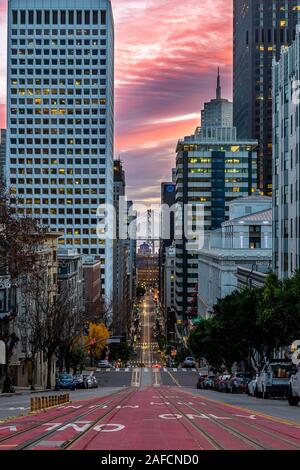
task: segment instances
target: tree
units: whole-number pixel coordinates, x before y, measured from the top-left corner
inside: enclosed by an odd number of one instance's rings
[[[70,364],[73,369],[74,373],[76,373],[78,369],[81,370],[84,368],[85,354],[84,350],[78,346],[73,346],[73,347],[70,353]]]
[[[0,189],[0,276],[6,277],[11,300],[14,298],[14,302],[11,303],[9,312],[0,321],[0,338],[5,342],[6,348],[6,362],[4,370],[5,378],[3,392],[12,391],[11,380],[9,374],[9,366],[12,354],[19,339],[13,330],[13,321],[17,314],[18,308],[16,301],[16,294],[21,278],[30,274],[34,268],[37,258],[37,246],[44,242],[46,229],[42,227],[39,220],[24,216],[19,217],[16,210],[17,202],[13,196],[1,184]]]
[[[91,366],[94,365],[95,360],[100,360],[101,352],[104,348],[106,346],[107,340],[109,337],[109,332],[106,326],[102,323],[97,324],[89,322],[89,329],[88,336],[84,337],[83,340],[85,349],[88,349],[89,353],[90,360]]]

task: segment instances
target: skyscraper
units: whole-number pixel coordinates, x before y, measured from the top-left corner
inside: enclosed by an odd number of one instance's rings
[[[97,206],[106,203],[113,204],[113,140],[114,118],[114,25],[110,0],[70,0],[66,2],[55,2],[51,0],[9,0],[8,21],[7,159],[9,174],[8,182],[19,197],[20,211],[40,218],[45,225],[64,233],[59,245],[74,245],[82,254],[100,256],[102,260],[102,277],[103,291],[108,303],[112,298],[113,279],[112,268],[112,241],[99,240],[97,236]]]
[[[234,0],[234,64],[233,68],[234,76],[233,94],[234,98],[234,126],[237,126],[238,139],[255,139],[259,140],[258,165],[259,187],[266,195],[272,194],[272,59],[279,59],[282,46],[290,45],[295,37],[295,29],[300,17],[300,5],[298,0]]]

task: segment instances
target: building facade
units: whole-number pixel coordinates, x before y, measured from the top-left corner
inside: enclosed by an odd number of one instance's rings
[[[64,233],[59,242],[62,246],[74,245],[82,254],[100,256],[102,261],[102,282],[105,298],[112,298],[113,283],[112,262],[112,240],[98,240],[96,224],[100,223],[99,232],[104,232],[104,223],[96,217],[99,204],[113,204],[114,64],[114,25],[110,0],[71,0],[67,2],[24,0],[10,0],[8,12],[7,137],[7,153],[8,185],[14,188],[19,200],[20,212],[39,217],[45,225]]]
[[[257,189],[257,156],[256,151],[257,143],[250,140],[244,141],[236,139],[236,128],[198,128],[194,134],[179,141],[177,147],[177,160],[176,202],[182,207],[182,221],[187,214],[187,205],[192,205],[194,209],[200,209],[201,215],[188,217],[194,232],[205,234],[209,231],[219,229],[222,223],[229,219],[229,202],[238,197],[250,195]],[[177,224],[177,218],[175,226],[176,250],[176,313],[179,320],[186,322],[188,316],[192,314],[192,304],[197,293],[198,275],[198,249],[189,248],[189,243],[183,231],[184,223]]]
[[[4,129],[0,129],[0,183],[5,184],[6,176],[5,178],[6,166],[6,130]]]
[[[234,0],[234,63],[233,67],[234,77],[233,89],[234,103],[234,125],[237,129],[239,139],[255,139],[259,141],[258,165],[259,189],[267,195],[271,195],[272,191],[272,60],[279,59],[281,47],[290,45],[295,37],[296,25],[299,21],[300,15],[299,1],[295,0]]]
[[[103,302],[101,288],[101,260],[96,258],[92,256],[83,256],[83,292],[84,312],[84,316],[85,320],[95,323],[100,323],[103,319]]]
[[[274,271],[281,279],[291,276],[300,265],[300,175],[299,146],[300,142],[299,133],[300,119],[299,88],[300,72],[300,30],[298,27],[295,42],[287,49],[283,50],[279,61],[274,63],[273,74],[273,120],[274,124],[273,133],[273,180],[274,184],[273,205],[274,229],[273,236],[274,240],[273,267]]]
[[[230,203],[230,219],[222,224],[221,230],[212,232],[207,246],[199,251],[198,264],[198,316],[208,318],[218,300],[232,293],[238,286],[237,271],[243,269],[249,271],[249,279],[253,272],[267,273],[271,269],[272,251],[272,198],[266,197],[251,196],[238,199]]]
[[[164,312],[165,286],[165,268],[166,254],[167,248],[171,246],[174,240],[175,216],[175,211],[174,211],[176,199],[175,196],[176,185],[172,182],[163,182],[161,185],[161,226],[159,254],[159,296],[162,307]]]

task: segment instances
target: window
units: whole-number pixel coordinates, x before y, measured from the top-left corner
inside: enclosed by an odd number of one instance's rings
[[[28,22],[30,25],[34,24],[34,11],[30,10],[28,13]]]
[[[96,25],[98,24],[98,11],[93,11],[93,24]]]
[[[54,24],[58,24],[58,12],[59,11],[55,10],[52,13],[52,23]]]
[[[23,9],[20,13],[20,22],[23,26],[26,22],[26,13]]]
[[[85,11],[84,13],[85,17],[85,25],[89,25],[90,23],[90,13],[89,11]]]
[[[60,13],[61,20],[61,24],[66,24],[66,11],[62,10]]]
[[[14,25],[18,24],[18,11],[14,10],[13,9],[12,16],[12,22]]]
[[[39,10],[36,13],[36,23],[38,24],[42,24],[42,12],[43,11]]]
[[[46,10],[48,11],[45,11],[44,16],[44,20],[45,24],[50,24],[50,11]]]
[[[69,20],[69,24],[72,25],[74,24],[74,11],[69,10],[71,11],[68,12]]]
[[[106,25],[106,12],[107,11],[103,10],[101,12],[101,25]]]
[[[77,19],[77,24],[82,24],[82,12],[78,10],[76,13]]]

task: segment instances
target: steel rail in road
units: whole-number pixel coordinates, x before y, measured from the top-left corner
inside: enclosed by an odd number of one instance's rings
[[[228,432],[244,442],[257,450],[276,450],[275,448],[269,445],[263,445],[260,440],[255,439],[231,426],[227,423],[224,423],[219,420],[215,418],[210,414],[209,419],[221,429]],[[294,448],[299,450],[300,446],[294,443],[292,443],[286,439],[280,436],[275,437],[273,433],[269,431],[264,430],[259,427],[247,422],[247,428],[252,428],[256,431],[264,433],[270,436],[274,440],[278,440],[285,443]],[[186,413],[180,409],[178,405],[171,400],[161,390],[157,390],[161,395],[161,397],[171,403],[172,406],[184,417],[191,421],[186,415]],[[198,413],[203,413],[203,410],[198,409],[186,402],[182,407],[186,407],[191,410]],[[225,415],[226,415],[226,412],[220,405],[215,407]],[[187,399],[186,395],[181,392],[179,392],[181,399]],[[196,425],[200,432],[208,432],[203,430],[203,429]],[[233,417],[227,411],[227,417]],[[210,434],[210,439],[216,440]],[[240,421],[241,424],[245,425],[245,422]],[[203,398],[199,396],[199,398]],[[195,423],[191,422],[195,425]]]
[[[0,448],[2,443],[2,442],[6,442],[15,438],[19,436],[35,430],[45,424],[50,424],[58,419],[72,416],[72,421],[66,422],[60,426],[62,427],[71,422],[77,421],[82,418],[87,416],[95,412],[95,408],[91,409],[86,412],[78,414],[74,416],[78,411],[73,409],[71,411],[67,412],[46,420],[40,421],[38,423],[16,432],[12,435],[7,436],[0,438]],[[127,392],[128,396],[132,391],[130,387],[130,392],[125,391],[124,390],[113,392],[108,400],[104,400],[99,402],[99,397],[93,398],[89,400],[82,400],[92,407],[95,403],[101,406],[107,406],[113,402],[121,393],[121,395]],[[39,435],[38,439],[32,439],[22,444],[14,446],[12,450],[22,450],[32,446],[33,445],[54,433],[54,431],[50,431]],[[55,408],[47,410],[48,411],[53,411]],[[60,428],[56,428],[55,431],[56,431]],[[58,410],[61,407],[57,407]]]
[[[284,433],[281,430],[268,427],[266,422],[260,424],[263,428],[256,425],[252,422],[247,422],[247,427],[267,435],[296,448],[296,449],[300,450],[300,442],[298,438],[288,433]],[[214,411],[217,410],[230,416],[231,415],[224,410],[224,405],[229,408],[235,409],[235,405],[223,404],[214,400],[212,401],[200,395],[199,396],[200,399],[206,400],[206,404],[211,407]],[[274,422],[281,425],[280,421],[276,421],[273,416],[267,417],[269,416],[263,416],[266,420],[268,419],[270,423]],[[242,409],[243,412],[248,412],[260,416],[260,414],[252,410],[246,409]],[[289,439],[298,440],[299,443],[294,443]],[[284,423],[291,426],[296,424],[294,423]],[[284,436],[281,435],[284,434]]]
[[[115,405],[112,409],[108,411],[100,417],[94,420],[85,431],[71,439],[69,439],[66,443],[61,446],[60,450],[71,450],[72,446],[80,441],[81,439],[86,438],[87,434],[96,426],[100,424],[106,418],[115,416],[120,410],[116,408],[125,402],[137,393],[137,390],[130,390],[130,392]],[[96,434],[91,436],[91,438],[85,444],[81,450],[85,450],[97,436]]]

